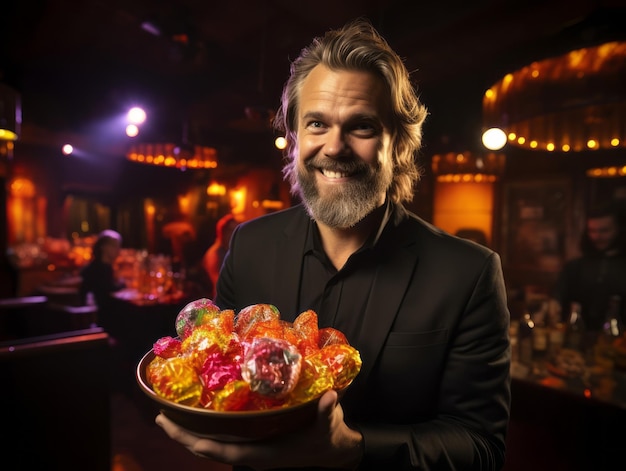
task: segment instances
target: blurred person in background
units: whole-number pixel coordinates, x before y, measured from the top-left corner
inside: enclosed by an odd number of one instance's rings
[[[81,282],[80,287],[80,298],[83,304],[87,304],[93,301],[100,308],[106,305],[109,300],[112,293],[124,288],[124,284],[117,279],[115,273],[114,264],[120,253],[122,244],[122,237],[118,232],[108,229],[99,233],[97,238],[92,248],[92,254],[89,263],[83,267],[80,271]],[[89,298],[93,296],[93,300]]]
[[[233,215],[229,213],[219,219],[216,225],[216,237],[214,243],[208,248],[203,257],[202,261],[202,265],[210,281],[211,287],[211,293],[212,299],[215,299],[217,282],[222,264],[229,247],[230,240],[233,232],[239,223]]]
[[[417,96],[403,61],[367,21],[357,21],[314,40],[293,63],[275,122],[289,142],[284,173],[302,204],[239,224],[234,233],[217,284],[216,305],[237,311],[256,303],[274,304],[288,323],[309,308],[317,313],[320,328],[333,327],[341,331],[361,355],[363,367],[339,403],[337,392],[330,389],[320,397],[315,423],[285,436],[250,443],[214,441],[188,431],[161,414],[155,419],[168,435],[195,454],[242,469],[465,470],[495,471],[503,468],[510,401],[510,368],[509,317],[500,257],[490,249],[446,233],[404,209],[403,203],[411,200],[420,174],[415,160],[421,145],[421,130],[427,111]]]
[[[585,328],[590,331],[601,331],[611,295],[618,295],[622,297],[621,312],[622,319],[626,322],[626,235],[619,210],[614,203],[598,204],[590,209],[585,220],[585,225],[580,244],[581,256],[567,262],[561,271],[557,285],[557,297],[561,306],[562,316],[567,321],[572,301],[580,303]]]

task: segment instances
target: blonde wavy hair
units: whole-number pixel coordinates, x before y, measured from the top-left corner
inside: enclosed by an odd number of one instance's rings
[[[404,62],[370,23],[364,19],[358,19],[339,29],[329,31],[321,37],[315,38],[309,46],[305,47],[291,65],[289,77],[283,89],[281,104],[274,120],[274,127],[285,134],[287,145],[285,152],[286,162],[282,172],[293,188],[296,180],[296,145],[297,121],[300,93],[303,83],[313,69],[321,64],[332,70],[351,70],[371,72],[382,78],[390,93],[391,116],[389,125],[392,135],[393,180],[388,191],[389,197],[395,202],[411,201],[414,193],[414,185],[420,178],[420,171],[416,162],[417,154],[421,146],[422,126],[428,112],[417,96]]]

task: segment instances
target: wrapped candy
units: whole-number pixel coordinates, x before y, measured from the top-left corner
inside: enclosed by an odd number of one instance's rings
[[[304,357],[318,350],[319,336],[318,317],[314,310],[307,310],[298,315],[292,324],[299,337],[297,346]]]
[[[329,366],[318,356],[313,356],[303,359],[301,367],[300,376],[298,382],[289,397],[289,403],[293,405],[306,402],[314,398],[319,396],[326,391],[332,389],[334,381]]]
[[[302,358],[296,347],[283,340],[267,338],[255,338],[247,348],[242,366],[242,378],[250,384],[250,390],[269,397],[282,398],[288,395],[295,387],[299,377]]]
[[[276,330],[280,330],[280,313],[276,306],[269,304],[255,304],[246,307],[240,310],[236,317],[235,324],[235,331],[240,335],[242,339],[250,339],[258,336],[253,329],[257,323],[264,322],[263,329],[266,329],[274,325]]]
[[[153,344],[153,350],[156,355],[163,358],[171,358],[179,355],[182,351],[181,346],[181,341],[178,339],[170,337],[172,336],[167,336],[159,339]]]
[[[330,369],[333,380],[333,387],[336,389],[342,389],[348,386],[359,373],[362,363],[359,353],[354,347],[346,344],[331,344],[319,350],[313,357],[317,357],[322,361],[327,364]]]
[[[222,389],[229,383],[238,380],[242,379],[240,363],[231,357],[220,352],[214,352],[208,355],[199,373],[200,380],[206,390],[211,391]]]
[[[152,386],[155,393],[164,398],[174,402],[190,406],[194,406],[199,403],[202,392],[202,386],[194,369],[182,356],[166,359],[161,362],[157,363],[151,372]]]
[[[236,315],[233,310],[221,310],[209,299],[203,298],[185,305],[176,318],[176,328],[179,338],[162,337],[153,344],[154,358],[146,368],[146,378],[157,395],[177,403],[221,411],[265,410],[304,403],[314,399],[330,389],[342,389],[348,386],[360,371],[361,363],[359,352],[350,345],[342,332],[332,328],[318,329],[318,315],[312,310],[303,311],[293,322],[281,321],[278,309],[270,304],[249,305]]]
[[[319,330],[319,334],[318,347],[321,349],[328,345],[335,344],[349,344],[348,340],[342,332],[334,328],[328,327]]]
[[[219,307],[214,304],[213,301],[207,298],[201,298],[187,304],[177,315],[175,323],[176,334],[182,339],[188,337],[195,327],[204,324],[210,323],[210,320],[219,315],[221,311]]]
[[[201,325],[192,330],[186,338],[182,342],[181,347],[182,353],[190,358],[193,364],[197,369],[201,368],[210,354],[217,352],[224,352],[233,346],[231,342],[236,341],[232,333],[225,333],[219,330],[214,329],[209,325]]]

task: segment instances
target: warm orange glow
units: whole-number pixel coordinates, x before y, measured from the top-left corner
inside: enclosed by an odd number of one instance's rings
[[[188,215],[189,214],[190,206],[190,199],[189,195],[179,195],[178,198],[178,203],[180,212],[184,215]]]
[[[226,187],[223,185],[216,182],[212,182],[207,188],[207,195],[212,196],[222,196],[226,194]]]
[[[247,188],[244,186],[230,191],[230,199],[231,211],[234,215],[238,215],[245,214],[246,204]]]
[[[156,207],[152,200],[146,199],[144,202],[144,215],[146,223],[146,232],[148,243],[148,252],[154,252],[156,247],[155,236],[156,238],[155,229],[155,219]]]
[[[47,199],[43,196],[38,196],[34,182],[28,178],[16,177],[9,184],[9,191],[7,205],[7,230],[9,244],[21,243],[23,242],[32,243],[36,242],[40,237],[45,237],[47,229],[46,222],[46,215]]]
[[[493,197],[494,193],[493,184],[482,182],[471,182],[445,183],[438,181],[435,188],[434,209],[433,220],[435,225],[453,234],[459,230],[469,228],[481,230],[486,236],[491,241],[493,217]]]
[[[268,209],[278,210],[283,208],[284,204],[282,201],[278,200],[268,200],[266,199],[261,201],[261,207]]]
[[[626,41],[615,41],[592,47],[578,49],[559,56],[535,62],[507,75],[489,89],[491,93],[485,93],[483,97],[483,127],[499,127],[506,131],[512,144],[533,149],[548,149],[548,144],[553,144],[555,149],[563,149],[567,144],[567,151],[580,151],[611,148],[623,146],[626,132],[626,90],[623,83],[623,78],[626,71]]]
[[[431,165],[433,172],[437,177],[437,181],[446,182],[467,182],[496,181],[499,175],[503,173],[505,166],[505,155],[492,152],[484,154],[478,154],[469,152],[459,153],[450,152],[446,154],[438,154],[433,156]]]
[[[608,166],[610,167],[591,168],[586,171],[587,176],[594,178],[605,178],[622,177],[626,176],[626,166]]]
[[[131,146],[127,156],[128,159],[135,162],[178,168],[203,169],[217,168],[217,153],[216,149],[210,147],[198,146],[185,147],[176,145],[172,143],[139,143]]]
[[[15,197],[29,198],[35,196],[35,187],[33,183],[30,179],[24,178],[15,178],[10,184],[10,196]]]

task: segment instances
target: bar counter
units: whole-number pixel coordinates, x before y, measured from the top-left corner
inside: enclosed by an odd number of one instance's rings
[[[614,370],[600,374],[590,374],[574,378],[560,377],[542,369],[531,372],[517,364],[512,365],[512,394],[511,417],[507,439],[507,460],[503,471],[518,471],[531,469],[535,471],[575,471],[624,469],[624,446],[626,442],[626,372]]]

